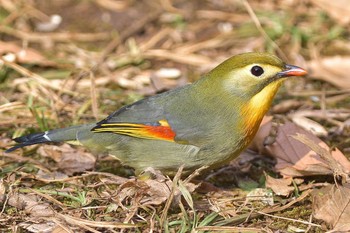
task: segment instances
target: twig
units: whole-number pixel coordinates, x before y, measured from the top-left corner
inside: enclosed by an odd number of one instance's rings
[[[164,28],[154,35],[149,39],[147,41],[141,42],[140,46],[139,44],[139,48],[141,51],[145,51],[151,48],[157,44],[160,41],[164,38],[170,35],[173,30],[169,28]]]
[[[321,225],[315,224],[308,221],[293,219],[285,217],[277,216],[266,213],[260,211],[256,211],[256,213],[274,218],[286,220],[300,223],[307,225],[318,227],[321,227]]]
[[[144,52],[142,55],[146,58],[154,58],[171,60],[179,63],[192,65],[197,66],[198,66],[204,65],[212,63],[210,59],[204,56],[195,54],[183,54],[177,53],[173,51],[158,49],[152,49],[154,50],[149,50]]]
[[[197,169],[193,172],[184,180],[184,184],[188,183],[189,182],[195,177],[199,175],[201,171],[205,170],[210,166],[203,166]]]
[[[311,189],[309,190],[308,190],[302,193],[302,195],[301,195],[297,198],[285,205],[280,207],[274,208],[267,208],[263,210],[262,211],[262,212],[269,213],[277,212],[282,211],[290,207],[296,203],[300,202],[302,200],[308,196],[312,191]]]
[[[251,18],[256,26],[258,30],[267,41],[275,48],[283,59],[283,60],[288,61],[288,58],[275,42],[270,38],[263,28],[258,18],[250,5],[247,0],[242,0],[243,4],[248,12]]]
[[[105,60],[109,54],[113,52],[118,46],[121,42],[125,41],[127,38],[136,33],[144,28],[144,25],[151,23],[153,21],[158,19],[160,14],[162,13],[162,9],[158,9],[154,11],[153,11],[148,14],[147,14],[137,22],[133,24],[125,30],[118,36],[110,42],[102,52],[100,57],[97,63],[94,68],[95,69],[101,65]]]
[[[10,35],[26,41],[33,42],[45,42],[49,40],[51,40],[57,42],[77,41],[84,42],[92,42],[104,40],[108,40],[111,36],[112,35],[108,32],[92,33],[40,33],[30,32],[30,33],[22,31],[16,30],[12,28],[5,26],[0,26],[0,33],[2,33]]]
[[[99,111],[98,110],[97,92],[96,88],[95,77],[93,73],[94,72],[89,72],[90,74],[90,79],[91,83],[90,90],[91,97],[92,109],[93,114],[96,120],[98,120]]]
[[[169,209],[175,194],[178,184],[179,179],[180,179],[184,166],[183,164],[178,170],[174,178],[173,177],[172,185],[172,189],[168,199],[165,205],[163,212],[161,216],[160,222],[160,226],[161,228],[165,227],[163,225],[165,222],[167,215]]]
[[[3,214],[5,210],[9,200],[10,196],[10,194],[9,193],[12,192],[12,186],[14,186],[14,183],[13,183],[11,184],[10,184],[8,189],[9,189],[8,194],[7,192],[5,196],[4,194],[5,198],[5,199],[2,203],[3,206],[2,207],[0,214],[1,215]],[[1,179],[2,183],[3,186],[3,179]]]
[[[47,221],[49,220],[55,223],[64,230],[65,233],[74,233],[70,228],[69,229],[67,225],[64,221],[64,225],[61,220],[60,222],[60,219],[56,218],[46,218],[43,220]]]
[[[15,63],[6,61],[6,60],[0,58],[0,62],[9,67],[15,70],[21,74],[25,76],[31,77],[33,79],[41,86],[49,87],[50,88],[54,90],[58,90],[61,91],[66,94],[74,96],[77,94],[67,89],[62,89],[62,87],[59,87],[54,85],[53,86],[51,82],[37,74],[32,72],[29,70]],[[47,95],[47,97],[49,97],[56,101],[60,101],[60,97],[59,99],[58,96],[53,93],[46,93]]]
[[[306,228],[305,233],[307,233],[309,230],[310,232],[310,230],[312,226],[310,225],[308,225],[307,230]],[[309,221],[311,224],[313,217],[312,213],[309,218]]]
[[[217,225],[235,224],[239,224],[244,222],[248,219],[251,219],[260,217],[263,214],[256,212],[252,212],[254,213],[249,213],[240,215],[233,218],[224,220],[219,222],[217,222]],[[308,196],[312,191],[313,190],[308,190],[304,192],[303,191],[302,195],[285,205],[280,207],[270,208],[266,208],[259,212],[261,212],[269,214],[276,212],[282,211],[289,208],[290,207],[296,203],[299,202]]]
[[[134,224],[123,223],[111,222],[96,221],[92,221],[67,215],[62,215],[64,214],[57,213],[57,215],[65,220],[70,223],[77,224],[83,224],[87,226],[95,227],[110,228],[123,228],[121,229],[128,228],[134,228],[138,226]]]
[[[298,91],[298,92],[289,91],[288,94],[288,95],[295,96],[307,96],[322,95],[324,92],[327,95],[347,94],[350,92],[350,89],[344,89],[342,90],[332,90],[326,91],[328,90],[322,91],[313,91],[315,90],[310,91],[306,90],[302,92]]]
[[[74,219],[71,219],[70,216],[62,215],[63,214],[59,214],[57,215],[61,217],[62,219],[62,216],[64,220],[70,224],[79,226],[80,227],[90,232],[97,233],[103,233],[101,232],[96,230],[88,226],[81,222]]]
[[[128,7],[129,1],[124,1],[106,0],[95,0],[95,3],[102,7],[107,9],[111,11],[119,12],[124,10]]]
[[[11,110],[20,109],[22,109],[26,106],[21,102],[18,101],[14,102],[6,103],[2,105],[0,105],[0,113],[3,112]]]

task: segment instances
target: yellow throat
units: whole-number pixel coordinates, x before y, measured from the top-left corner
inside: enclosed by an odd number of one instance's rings
[[[268,110],[274,97],[278,90],[284,80],[280,79],[270,84],[250,99],[250,100],[242,109],[243,124],[243,128],[247,135],[248,141],[252,140],[252,139],[257,131],[264,116]]]

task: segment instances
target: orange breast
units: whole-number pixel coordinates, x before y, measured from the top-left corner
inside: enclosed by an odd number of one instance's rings
[[[252,98],[250,100],[247,104],[243,106],[242,111],[242,127],[244,130],[246,143],[247,145],[251,142],[255,135],[257,131],[264,116],[270,107],[273,99],[283,81],[284,80],[279,80],[270,84]]]

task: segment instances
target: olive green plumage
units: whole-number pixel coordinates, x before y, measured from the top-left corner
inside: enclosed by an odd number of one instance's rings
[[[204,76],[195,83],[144,99],[124,107],[113,113],[103,121],[97,123],[78,126],[25,136],[15,139],[19,144],[7,151],[11,151],[24,146],[51,141],[55,142],[70,141],[76,140],[81,144],[95,151],[105,151],[115,156],[124,164],[135,168],[137,174],[149,166],[170,174],[174,172],[183,164],[188,171],[192,170],[204,165],[212,167],[218,166],[238,156],[241,151],[249,144],[256,132],[261,121],[284,78],[291,76],[301,76],[307,73],[299,67],[287,65],[275,56],[264,53],[246,53],[231,57]]]

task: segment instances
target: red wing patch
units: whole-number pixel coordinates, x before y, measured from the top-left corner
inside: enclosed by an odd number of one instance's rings
[[[103,123],[99,125],[92,129],[93,132],[107,132],[124,135],[145,139],[172,141],[173,143],[176,133],[172,130],[170,126],[166,120],[161,120],[155,124],[148,124],[126,123]]]

